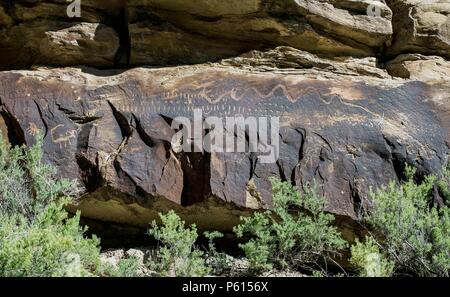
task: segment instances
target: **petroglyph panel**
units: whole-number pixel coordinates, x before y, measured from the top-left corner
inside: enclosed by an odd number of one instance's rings
[[[271,207],[270,175],[291,181],[300,188],[313,180],[318,182],[320,191],[328,200],[328,209],[335,214],[356,218],[358,210],[368,203],[368,188],[379,186],[400,178],[403,164],[407,163],[416,167],[420,174],[439,171],[448,153],[449,124],[447,114],[436,112],[435,93],[431,87],[421,82],[393,81],[385,85],[381,79],[374,83],[356,79],[314,79],[296,75],[283,75],[271,73],[252,73],[202,65],[194,71],[184,68],[158,70],[150,69],[138,69],[104,79],[106,85],[90,84],[91,76],[85,84],[75,85],[54,75],[51,80],[40,79],[33,75],[0,74],[0,96],[4,118],[9,119],[11,133],[28,135],[31,123],[46,131],[46,158],[57,165],[63,176],[77,176],[91,193],[111,188],[127,196],[129,200],[145,207],[161,198],[183,206],[189,206],[205,202],[211,197],[228,202],[237,207]],[[190,118],[197,107],[202,110],[204,116],[229,116],[280,117],[280,157],[275,164],[261,164],[258,153],[178,153],[171,150],[170,141],[174,133],[170,126],[171,119],[181,116]],[[36,90],[30,102],[30,89]]]

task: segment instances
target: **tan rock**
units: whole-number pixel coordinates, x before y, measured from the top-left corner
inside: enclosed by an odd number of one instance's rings
[[[420,175],[439,172],[450,150],[450,96],[448,54],[448,1],[388,0],[394,10],[395,38],[392,46],[392,10],[378,1],[380,16],[371,16],[367,11],[372,0],[199,0],[195,1],[169,0],[82,0],[82,19],[70,19],[65,16],[66,0],[17,0],[3,1],[0,7],[0,69],[28,68],[34,65],[55,66],[87,65],[95,67],[52,68],[34,67],[30,70],[0,71],[0,130],[13,143],[33,143],[32,132],[39,128],[45,130],[44,159],[57,167],[60,176],[80,180],[86,195],[74,205],[68,206],[69,211],[81,210],[84,217],[95,221],[147,228],[149,220],[158,219],[158,213],[174,209],[188,223],[196,223],[199,228],[228,231],[253,209],[272,207],[272,189],[268,178],[276,177],[293,182],[301,191],[307,183],[316,181],[320,192],[327,200],[327,209],[345,225],[343,236],[351,239],[351,227],[370,202],[369,187],[378,188],[391,180],[399,181],[405,163],[415,167]],[[228,153],[192,153],[175,150],[170,141],[176,132],[170,125],[175,116],[192,117],[193,108],[201,108],[206,114],[221,117],[237,115],[280,118],[278,162],[264,164],[262,152]],[[148,65],[187,65],[174,67],[119,69],[115,66]],[[135,253],[142,260],[140,251],[122,252],[110,255],[113,259],[128,258]],[[113,69],[97,70],[98,66]]]
[[[387,6],[381,5],[383,13],[378,17],[367,16],[367,8],[371,1],[363,0],[351,1],[354,5],[337,1],[304,1],[300,0],[278,1],[220,1],[202,0],[197,2],[172,0],[166,1],[146,1],[135,0],[127,2],[131,24],[139,23],[138,28],[131,26],[132,60],[143,61],[147,60],[152,65],[156,59],[151,55],[139,55],[145,46],[149,54],[158,51],[160,56],[167,56],[163,61],[169,60],[172,55],[176,61],[181,56],[186,55],[188,62],[192,59],[189,54],[197,46],[200,50],[194,53],[195,61],[210,61],[210,57],[225,57],[242,53],[251,49],[260,49],[266,46],[286,45],[326,56],[372,56],[379,52],[385,44],[389,44],[392,32],[391,23],[391,12]],[[177,28],[175,35],[174,30],[161,30],[161,23],[168,27],[168,23]],[[159,50],[160,44],[168,45],[167,52]],[[155,20],[157,24],[149,22],[142,25],[142,21]],[[143,36],[138,32],[145,32],[145,26],[147,34]],[[165,43],[161,38],[168,38]],[[153,36],[153,31],[157,36]]]
[[[417,53],[429,55],[438,55],[450,58],[450,3],[446,0],[431,0],[427,1],[411,0],[392,0],[388,2],[393,11],[394,42],[392,47],[387,50],[387,54],[391,56],[397,55],[403,53]]]
[[[82,64],[99,67],[114,66],[116,57],[120,44],[119,36],[116,30],[102,22],[114,24],[112,20],[115,16],[112,11],[114,4],[106,5],[104,0],[97,1],[83,1],[81,18],[69,18],[66,11],[68,2],[63,0],[53,1],[15,1],[8,4],[8,9],[0,5],[0,69],[9,69],[26,68],[36,64],[64,66],[69,66]],[[103,1],[103,9],[99,4]]]
[[[388,74],[383,70],[377,67],[377,62],[375,58],[363,58],[341,57],[333,60],[321,58],[313,54],[290,47],[283,46],[263,52],[259,51],[251,51],[236,58],[225,59],[219,62],[221,65],[232,66],[255,71],[282,71],[286,73],[291,72],[301,73],[302,71],[310,74],[315,71],[323,75],[330,75],[337,74],[357,76],[370,76],[384,78],[388,78]],[[325,70],[329,74],[324,74]]]
[[[147,22],[140,22],[129,25],[131,54],[130,59],[130,65],[169,65],[192,64],[208,61],[216,61],[224,57],[229,57],[234,56],[258,46],[254,44],[242,42],[243,43],[230,42],[219,39],[213,39],[197,34],[192,34],[177,28],[169,23],[165,23],[161,25],[152,25]]]
[[[386,68],[389,73],[394,76],[416,80],[425,81],[430,81],[450,80],[450,61],[444,59],[444,58],[436,56],[426,56],[418,54],[405,54],[399,56],[386,64]]]
[[[30,21],[10,28],[6,28],[0,31],[0,69],[17,68],[28,67],[32,65],[92,65],[100,67],[103,66],[113,66],[116,53],[119,47],[119,39],[116,32],[113,29],[102,24],[94,23],[69,23],[42,20]]]
[[[13,19],[7,14],[4,7],[0,4],[0,28],[3,27],[5,27],[11,25],[13,23]]]

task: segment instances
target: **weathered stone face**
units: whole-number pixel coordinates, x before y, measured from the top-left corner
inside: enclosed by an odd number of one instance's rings
[[[66,13],[67,1],[5,1],[0,2],[0,69],[25,68],[35,65],[69,66],[82,65],[111,68],[130,64],[171,65],[200,63],[238,55],[253,49],[260,49],[270,46],[286,45],[305,50],[325,56],[372,56],[380,52],[384,45],[389,43],[392,34],[390,9],[381,3],[381,16],[367,16],[368,0],[350,1],[322,1],[280,0],[262,1],[258,0],[244,1],[144,1],[140,0],[126,1],[82,1],[81,18],[69,18]]]
[[[372,17],[367,15],[368,1],[351,1],[351,4],[344,1],[304,1],[298,0],[280,1],[276,0],[266,1],[255,0],[247,1],[212,1],[208,0],[196,1],[142,1],[136,0],[126,3],[130,14],[131,64],[149,63],[156,66],[155,56],[164,61],[173,57],[172,63],[184,58],[187,63],[197,63],[238,54],[253,49],[259,49],[269,46],[286,45],[326,56],[371,56],[380,51],[384,44],[389,43],[392,34],[390,9],[381,3],[381,15]],[[165,51],[157,47],[162,45],[167,47]]]
[[[249,210],[272,207],[270,177],[275,176],[293,183],[300,189],[315,180],[320,192],[327,198],[329,211],[348,221],[357,219],[360,210],[369,204],[368,190],[402,178],[405,162],[416,167],[419,175],[439,172],[448,157],[450,144],[449,46],[448,1],[389,0],[386,5],[376,0],[376,14],[368,12],[374,0],[256,0],[236,1],[203,0],[193,1],[169,0],[82,0],[82,18],[69,18],[66,14],[67,2],[63,0],[0,0],[0,71],[0,104],[0,128],[13,144],[32,144],[37,128],[45,131],[45,160],[57,166],[62,176],[79,180],[85,189],[85,196],[71,210],[81,209],[83,217],[144,227],[159,213],[175,208],[185,220],[204,228],[228,230]],[[265,164],[260,153],[176,152],[170,143],[176,131],[170,127],[172,120],[179,116],[191,117],[195,108],[201,108],[206,116],[280,116],[280,152],[278,162]],[[130,68],[139,66],[174,66],[157,68]],[[72,67],[68,68],[45,68],[45,66]]]
[[[387,71],[393,76],[422,81],[429,81],[450,80],[450,61],[438,56],[426,56],[419,54],[404,54],[398,56],[393,60],[389,61],[386,65]]]
[[[364,65],[355,61],[346,74],[327,73],[329,77],[320,76],[321,68],[314,68],[305,73],[300,70],[283,73],[264,72],[257,66],[251,71],[220,65],[150,69],[139,68],[111,76],[104,72],[90,74],[88,69],[42,69],[34,71],[7,72],[0,74],[0,94],[3,116],[11,138],[28,143],[33,141],[33,133],[37,128],[45,130],[45,159],[57,166],[64,177],[80,179],[92,197],[97,197],[107,189],[117,197],[129,197],[129,203],[140,205],[144,210],[150,203],[153,212],[161,210],[156,205],[178,205],[195,207],[209,202],[211,197],[219,203],[228,202],[238,208],[267,208],[271,206],[271,191],[269,177],[274,176],[294,182],[300,189],[308,183],[317,181],[319,189],[328,200],[328,209],[333,213],[356,219],[360,208],[367,206],[369,187],[378,187],[392,180],[400,180],[405,162],[417,167],[421,175],[439,171],[448,152],[448,116],[435,111],[440,102],[448,102],[449,97],[438,97],[429,85],[421,82],[394,80],[373,77],[367,64],[367,76],[354,76],[352,70]],[[170,120],[178,116],[192,116],[194,108],[201,108],[208,116],[280,116],[280,158],[274,164],[262,164],[257,153],[174,153],[169,142],[176,131],[170,129]],[[105,214],[86,211],[92,218],[101,219]],[[309,63],[321,65],[326,61],[314,57]],[[301,53],[291,50],[291,55],[301,57]],[[135,218],[132,223],[147,224]],[[223,64],[232,64],[230,59]],[[120,221],[125,219],[108,217]]]
[[[105,5],[106,1],[83,1],[82,18],[69,18],[66,12],[68,1],[0,1],[0,70],[10,69],[25,68],[35,65],[89,65],[99,67],[111,67],[115,65],[115,59],[120,47],[120,42],[117,30],[115,28],[115,16],[113,12],[99,7],[112,7]]]
[[[393,24],[395,31],[393,38],[394,42],[391,48],[386,51],[391,57],[402,53],[418,53],[432,55],[439,55],[450,58],[450,3],[446,0],[433,0],[429,1],[413,0],[387,0],[394,13]]]

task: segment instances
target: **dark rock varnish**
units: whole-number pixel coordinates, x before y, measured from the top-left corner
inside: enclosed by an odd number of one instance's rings
[[[45,159],[57,166],[63,177],[79,179],[85,186],[87,194],[78,206],[87,218],[144,226],[160,211],[178,207],[183,217],[205,228],[229,229],[246,209],[271,207],[271,189],[268,177],[275,176],[295,183],[300,189],[308,183],[317,181],[321,192],[327,198],[329,211],[344,218],[357,219],[360,211],[368,206],[368,190],[402,178],[405,162],[417,168],[419,176],[439,172],[448,153],[448,114],[435,108],[449,98],[433,91],[438,85],[445,90],[449,88],[444,83],[431,86],[421,82],[393,80],[332,74],[329,78],[300,75],[242,71],[229,67],[199,65],[195,68],[135,69],[113,76],[95,75],[73,69],[43,69],[36,72],[5,72],[0,74],[1,113],[10,139],[31,144],[36,128],[45,130]],[[178,116],[191,116],[193,108],[200,108],[208,115],[279,116],[281,124],[280,137],[280,157],[275,164],[262,164],[257,153],[174,153],[169,145],[174,132],[170,127],[170,120]]]

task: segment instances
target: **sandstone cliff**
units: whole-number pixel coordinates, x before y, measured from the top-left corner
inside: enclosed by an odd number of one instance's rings
[[[350,222],[358,219],[360,211],[369,205],[369,190],[402,178],[405,162],[417,168],[419,177],[440,171],[448,157],[450,145],[450,4],[446,1],[393,0],[385,2],[365,0],[334,1],[270,0],[220,1],[136,0],[122,1],[82,0],[81,18],[69,18],[66,14],[67,1],[1,0],[0,6],[0,126],[12,144],[32,143],[36,128],[45,131],[45,159],[57,166],[62,176],[80,180],[86,193],[77,207],[86,218],[144,227],[158,212],[176,208],[188,222],[195,222],[205,228],[228,229],[249,209],[267,208],[271,206],[271,190],[268,178],[272,176],[291,181],[300,188],[314,180],[327,199],[329,211]],[[280,116],[280,158],[274,164],[263,164],[256,153],[176,153],[169,143],[175,132],[169,125],[176,116],[189,116],[195,107],[215,116],[241,115]]]

